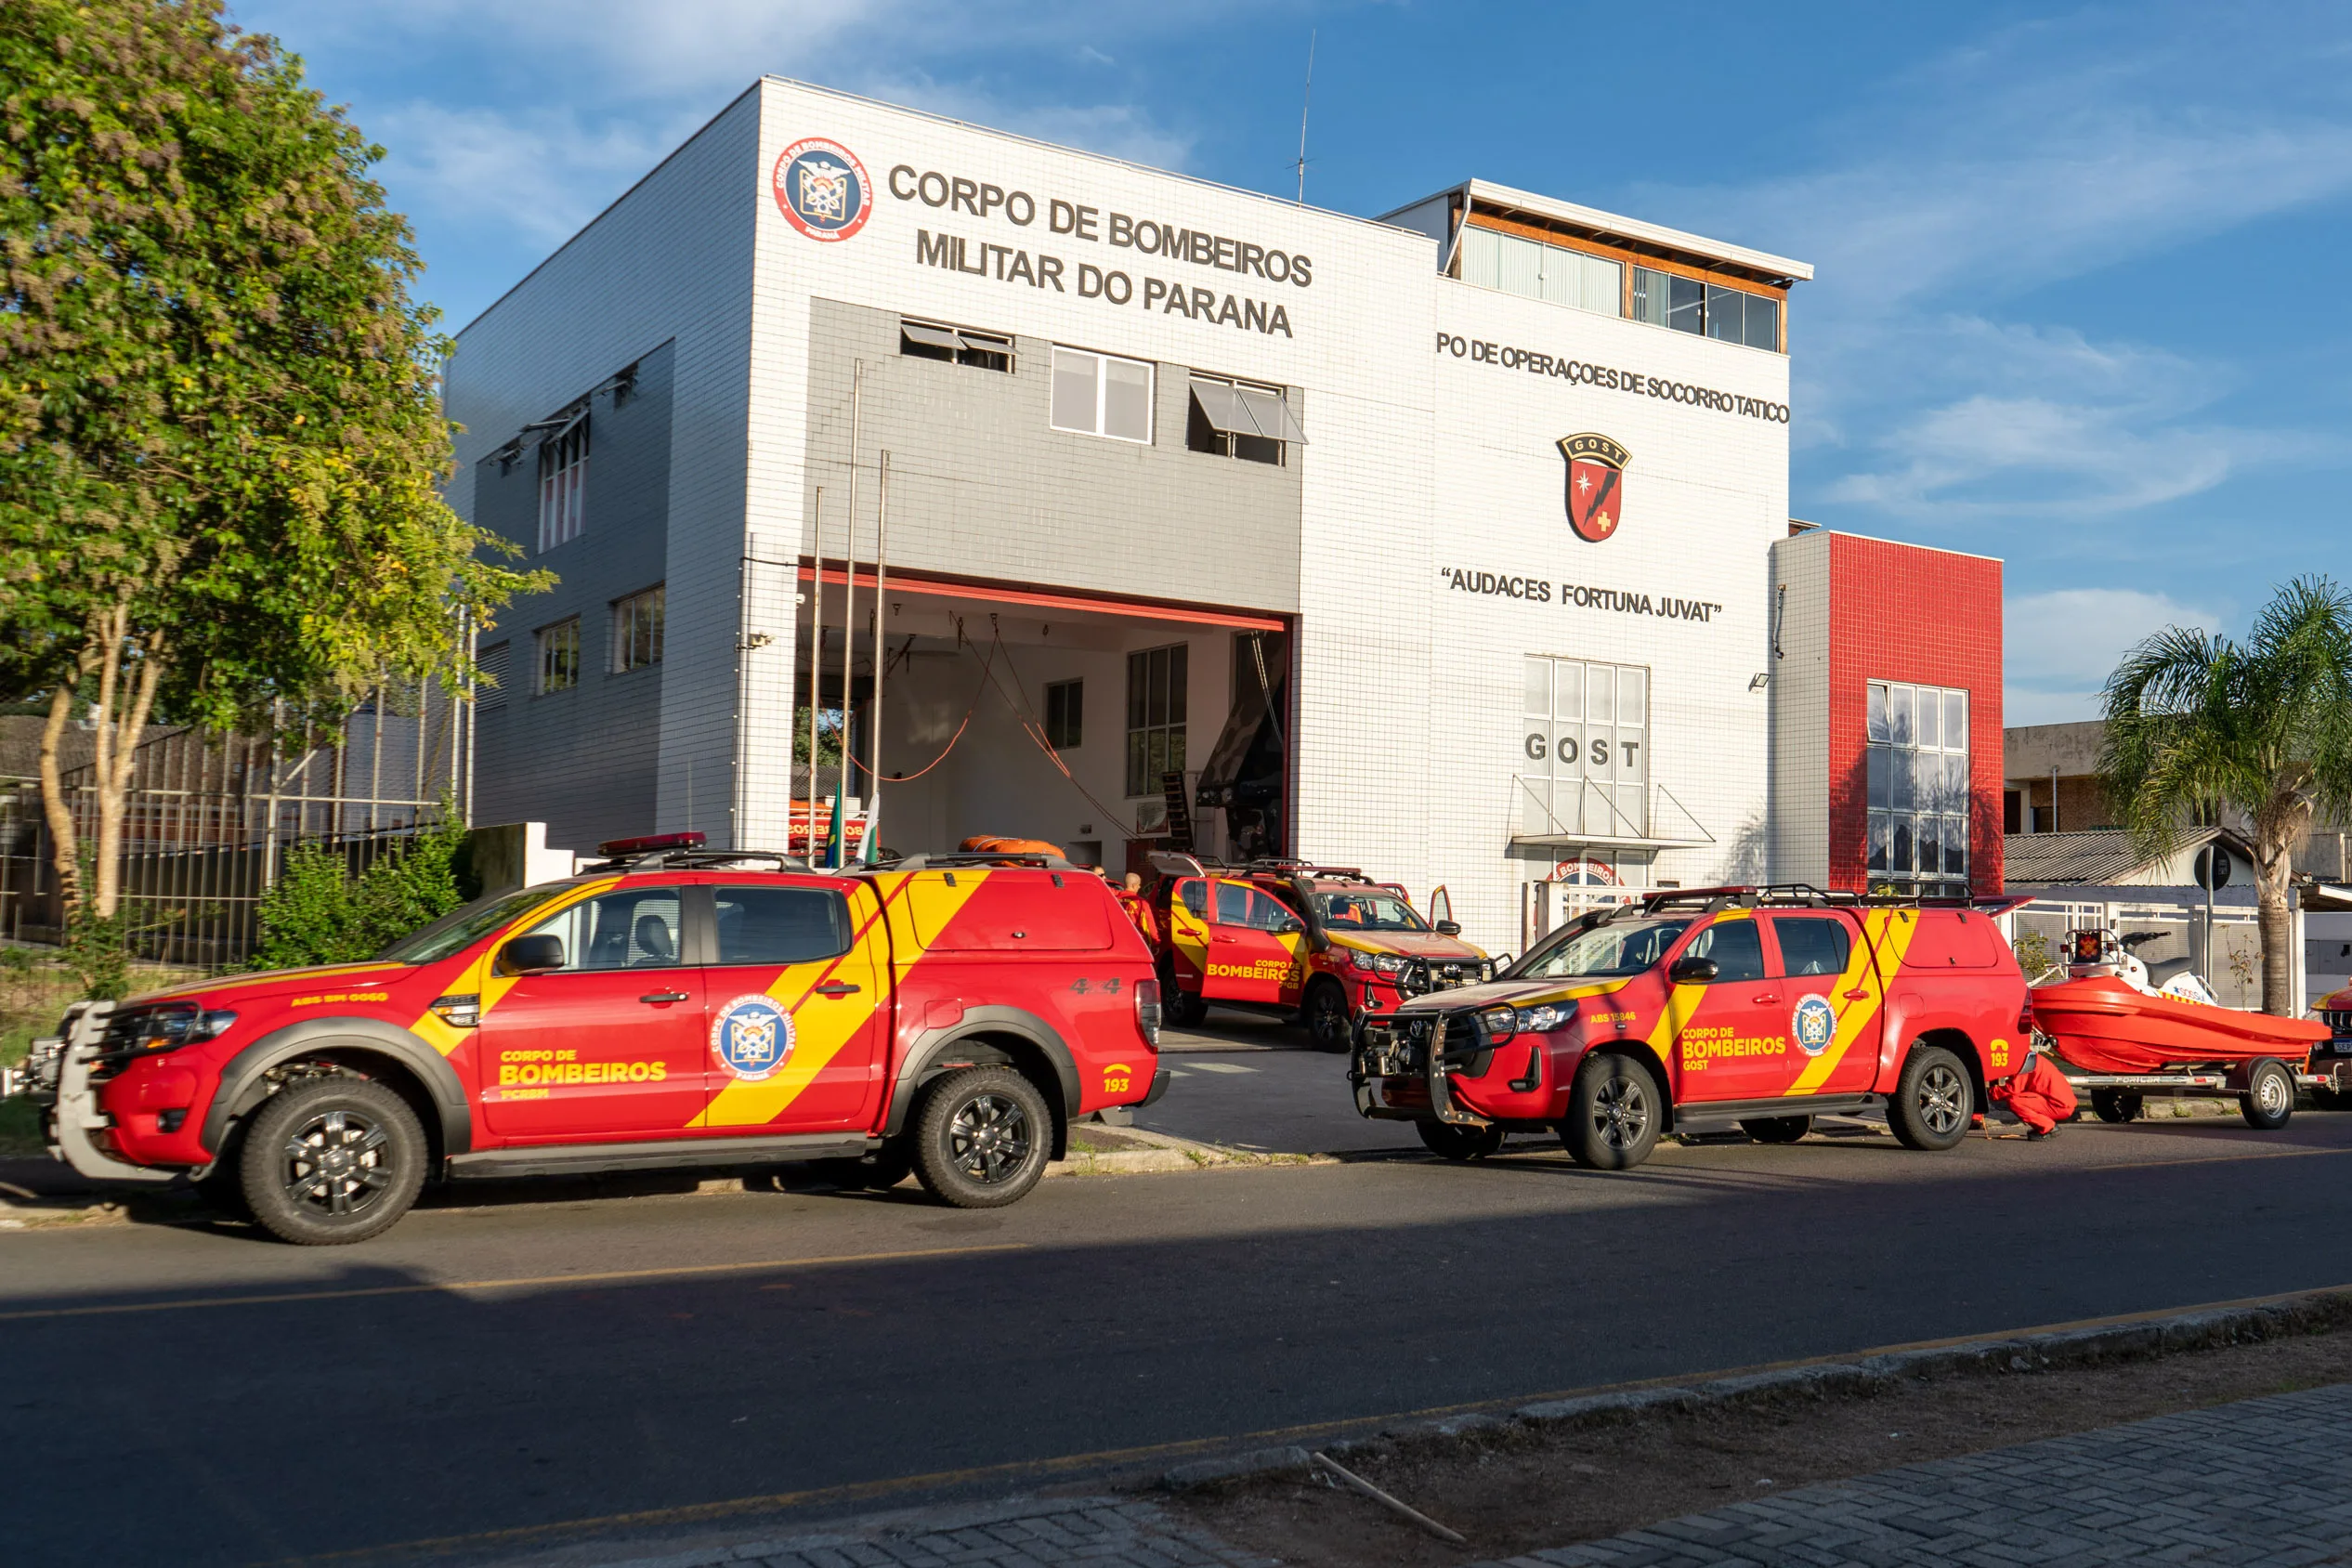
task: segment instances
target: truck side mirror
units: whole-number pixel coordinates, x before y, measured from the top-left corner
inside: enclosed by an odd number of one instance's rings
[[[562,970],[565,966],[566,957],[562,938],[553,934],[530,934],[514,938],[503,946],[498,954],[498,967],[509,975],[525,975]]]
[[[1718,966],[1711,958],[1685,955],[1675,961],[1669,972],[1669,980],[1676,984],[1705,984],[1715,981],[1718,974]]]
[[[1448,919],[1436,921],[1432,929],[1439,934],[1451,937],[1459,936],[1462,928],[1459,922]]]

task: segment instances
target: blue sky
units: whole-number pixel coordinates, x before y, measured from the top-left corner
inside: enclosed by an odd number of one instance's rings
[[[431,265],[425,290],[459,326],[764,70],[1252,188],[1290,191],[1308,33],[1318,33],[1307,195],[1316,204],[1370,214],[1472,175],[1810,260],[1819,271],[1790,310],[1796,417],[1792,510],[1827,525],[2006,558],[2011,724],[2091,716],[2097,686],[2124,645],[2168,621],[2241,630],[2279,581],[2310,571],[2352,581],[2345,500],[2352,449],[2352,317],[2344,255],[2352,249],[2352,7],[2313,5],[2108,7],[1396,5],[826,0],[242,0],[232,16],[306,56],[313,81],[390,151],[381,174]]]

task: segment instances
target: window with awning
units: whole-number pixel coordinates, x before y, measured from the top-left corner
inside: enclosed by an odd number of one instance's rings
[[[1191,406],[1188,418],[1187,445],[1189,450],[1274,465],[1284,464],[1287,447],[1306,444],[1306,438],[1282,388],[1196,373],[1191,378]]]

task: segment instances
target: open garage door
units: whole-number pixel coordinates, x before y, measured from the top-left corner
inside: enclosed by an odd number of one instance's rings
[[[1290,640],[1284,618],[892,574],[882,598],[878,717],[873,579],[859,573],[852,637],[843,637],[844,576],[830,565],[824,575],[825,626],[815,626],[815,571],[804,565],[794,801],[815,800],[820,839],[841,785],[840,739],[850,740],[849,817],[865,808],[877,785],[865,767],[877,722],[881,739],[879,844],[893,853],[954,850],[966,839],[987,834],[1047,841],[1082,863],[1124,871],[1189,833],[1195,849],[1219,856],[1282,853],[1288,840]],[[812,786],[806,756],[811,647],[815,647],[818,767]],[[1180,809],[1170,822],[1170,786]]]

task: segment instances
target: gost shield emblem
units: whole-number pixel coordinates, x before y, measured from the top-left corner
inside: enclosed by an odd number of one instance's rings
[[[769,1077],[788,1062],[796,1040],[793,1018],[772,997],[756,993],[731,1000],[720,1012],[712,1030],[712,1048],[722,1066],[734,1078],[755,1082]]]
[[[1792,1017],[1792,1035],[1797,1045],[1809,1056],[1817,1057],[1834,1041],[1837,1015],[1829,1001],[1822,996],[1812,995],[1799,1000]]]
[[[1613,535],[1622,520],[1624,504],[1624,471],[1629,459],[1626,448],[1603,435],[1586,433],[1561,438],[1557,443],[1567,462],[1566,513],[1574,532],[1588,542],[1601,542]]]
[[[819,241],[831,242],[848,239],[863,226],[871,211],[871,187],[863,165],[855,155],[840,144],[822,138],[804,138],[785,149],[775,164],[772,182],[774,197],[786,218],[803,234]]]

